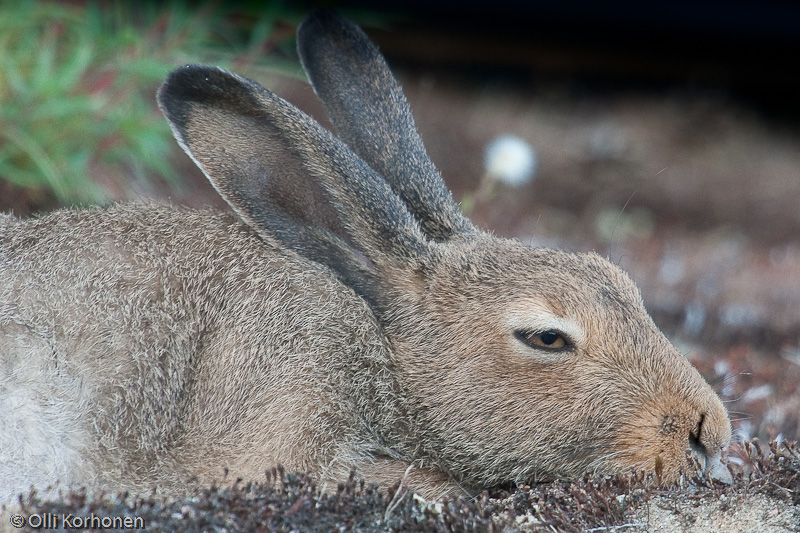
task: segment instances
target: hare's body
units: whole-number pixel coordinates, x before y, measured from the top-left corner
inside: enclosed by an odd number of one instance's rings
[[[22,221],[6,218],[0,232],[0,343],[3,359],[0,369],[0,451],[0,487],[17,491],[33,483],[42,488],[55,481],[103,484],[127,489],[184,484],[193,475],[205,482],[222,478],[224,468],[234,476],[261,479],[266,468],[279,462],[294,470],[324,466],[345,477],[362,444],[374,439],[375,417],[398,418],[392,411],[394,388],[381,332],[365,303],[318,264],[265,242],[236,218],[220,213],[180,210],[163,206],[119,206],[104,210],[60,211],[38,220]]]
[[[357,27],[331,14],[320,14],[302,25],[298,40],[302,61],[342,140],[260,85],[216,68],[189,66],[174,71],[159,92],[159,102],[177,139],[239,216],[150,205],[58,212],[33,220],[0,219],[0,498],[8,498],[32,484],[41,489],[54,482],[112,489],[180,491],[188,480],[259,479],[273,465],[312,470],[323,482],[342,480],[354,466],[365,479],[389,484],[408,474],[408,484],[428,495],[495,484],[574,476],[584,472],[660,469],[665,480],[677,478],[690,448],[721,478],[720,454],[731,438],[728,417],[718,397],[653,324],[633,283],[620,269],[598,256],[532,248],[477,230],[459,211],[423,148],[402,93],[376,48]]]

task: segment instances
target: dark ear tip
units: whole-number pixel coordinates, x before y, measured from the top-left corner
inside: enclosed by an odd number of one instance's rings
[[[357,25],[337,12],[331,9],[320,9],[311,13],[300,25],[297,30],[298,46],[301,47],[306,45],[313,41],[320,39],[333,40],[338,40],[342,38],[352,39],[354,35],[358,35],[362,32]]]
[[[231,78],[230,74],[218,68],[200,65],[186,65],[171,71],[158,91],[157,97],[159,104],[163,107],[171,102],[178,101],[196,100],[203,95],[221,91]]]
[[[319,32],[321,27],[323,29],[336,25],[340,26],[347,23],[347,20],[332,9],[319,9],[314,11],[305,18],[298,28],[298,38],[303,38],[308,35]]]
[[[157,101],[160,108],[168,120],[175,124],[180,126],[187,120],[191,107],[197,104],[214,107],[240,109],[244,106],[251,105],[252,94],[256,88],[256,84],[220,68],[200,65],[187,65],[173,70],[159,89],[157,95]]]

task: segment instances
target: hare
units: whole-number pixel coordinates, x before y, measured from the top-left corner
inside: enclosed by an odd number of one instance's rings
[[[302,65],[337,130],[338,139],[305,114],[256,83],[215,67],[187,66],[173,71],[158,92],[158,102],[178,141],[236,213],[149,204],[62,210],[28,220],[0,216],[0,494],[5,501],[30,487],[67,486],[173,494],[185,491],[189,480],[205,483],[230,479],[260,480],[272,465],[313,472],[322,484],[344,480],[353,467],[363,479],[388,486],[406,475],[406,484],[427,498],[505,484],[574,477],[586,473],[657,469],[665,481],[677,480],[691,450],[721,479],[729,475],[719,459],[732,436],[726,409],[709,385],[653,324],[632,281],[621,269],[598,255],[531,247],[478,230],[461,212],[424,149],[403,93],[377,48],[357,26],[335,14],[321,11],[302,23],[297,39]]]

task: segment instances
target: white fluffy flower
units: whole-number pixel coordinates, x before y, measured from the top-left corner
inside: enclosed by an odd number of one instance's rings
[[[512,135],[501,135],[488,144],[485,150],[485,167],[487,175],[492,179],[514,186],[519,186],[531,181],[535,173],[537,162],[535,151],[527,142],[520,138]]]

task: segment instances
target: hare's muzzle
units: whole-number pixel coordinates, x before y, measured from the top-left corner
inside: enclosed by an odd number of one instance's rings
[[[690,434],[689,440],[690,450],[692,454],[699,462],[706,476],[726,484],[731,484],[733,480],[731,474],[726,465],[722,463],[722,450],[729,444],[730,438],[729,426],[726,415],[724,421],[716,420],[717,417],[709,418],[703,414],[696,433]]]

